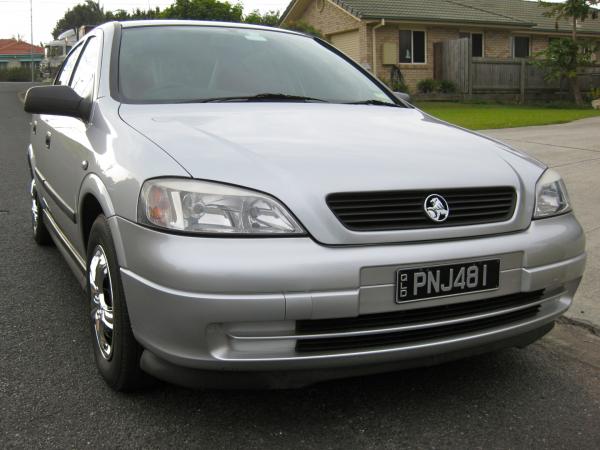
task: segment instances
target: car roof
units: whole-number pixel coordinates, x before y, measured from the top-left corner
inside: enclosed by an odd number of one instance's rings
[[[117,22],[124,28],[155,26],[196,26],[219,27],[253,29],[276,32],[280,32],[305,36],[305,34],[290,30],[279,28],[258,25],[230,22],[209,21],[189,20],[134,20],[128,21]]]

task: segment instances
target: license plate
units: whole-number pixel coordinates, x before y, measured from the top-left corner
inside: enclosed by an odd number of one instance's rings
[[[398,303],[444,296],[463,294],[499,288],[500,260],[487,260],[467,263],[417,268],[401,269],[397,271],[396,302]]]

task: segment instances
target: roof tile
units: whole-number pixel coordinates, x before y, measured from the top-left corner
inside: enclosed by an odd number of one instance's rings
[[[34,54],[43,54],[44,52],[43,48],[39,46],[32,45],[24,41],[19,41],[15,39],[0,39],[0,55],[13,55],[30,54],[32,47]]]
[[[545,8],[536,1],[516,0],[332,0],[362,19],[386,19],[430,21],[507,25],[546,31],[555,31],[555,19],[544,16]],[[600,33],[600,20],[588,20],[580,25],[579,30],[583,32]],[[562,31],[570,31],[570,24],[566,21],[560,21],[558,29]]]

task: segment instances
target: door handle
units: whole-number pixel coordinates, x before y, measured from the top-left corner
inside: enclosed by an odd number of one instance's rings
[[[35,135],[37,132],[37,121],[33,121],[32,126],[32,133]]]
[[[45,139],[45,145],[48,150],[50,148],[51,140],[51,133],[49,130],[46,134]]]

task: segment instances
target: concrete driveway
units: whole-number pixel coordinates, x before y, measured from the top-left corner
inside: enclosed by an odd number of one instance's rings
[[[515,148],[524,151],[560,172],[564,177],[577,216],[586,232],[588,257],[587,267],[582,284],[575,299],[574,306],[567,312],[567,317],[593,326],[596,331],[600,330],[600,302],[598,293],[600,292],[600,117],[595,117],[565,124],[557,125],[482,131],[481,133],[503,141]]]

